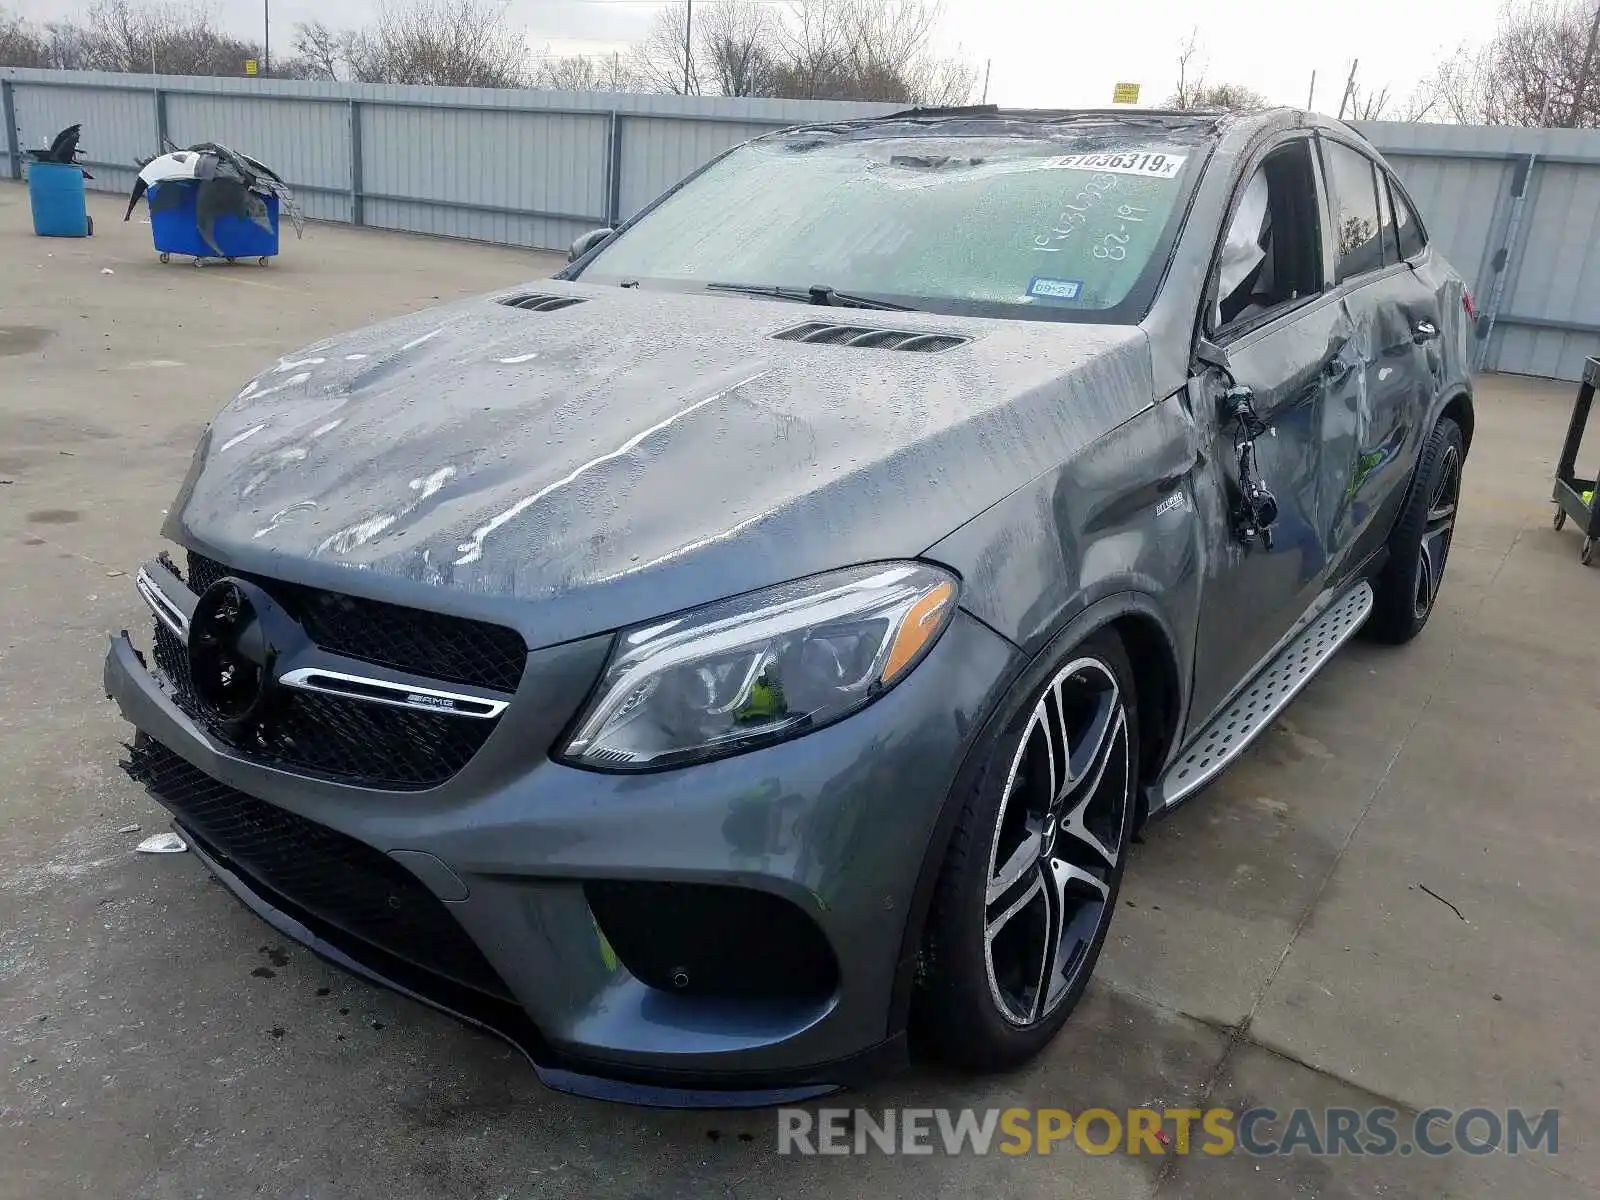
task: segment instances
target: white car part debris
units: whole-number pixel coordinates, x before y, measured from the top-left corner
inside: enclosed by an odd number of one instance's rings
[[[175,833],[168,832],[151,836],[140,843],[137,847],[137,851],[141,853],[158,854],[171,854],[185,852],[188,848],[185,841]]]
[[[173,179],[195,179],[203,169],[214,172],[216,160],[198,152],[179,151],[158,156],[145,165],[139,172],[139,177],[147,187]]]

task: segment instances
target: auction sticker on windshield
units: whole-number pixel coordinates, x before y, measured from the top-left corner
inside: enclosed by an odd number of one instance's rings
[[[1058,169],[1076,169],[1168,179],[1175,178],[1186,160],[1186,156],[1155,152],[1124,152],[1075,154],[1048,159],[1048,166]]]

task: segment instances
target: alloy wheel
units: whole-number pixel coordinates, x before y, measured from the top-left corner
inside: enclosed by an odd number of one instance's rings
[[[1459,451],[1451,445],[1441,459],[1429,500],[1418,556],[1414,596],[1414,609],[1417,617],[1426,616],[1431,610],[1441,585],[1455,525],[1461,478],[1461,461]]]
[[[984,953],[992,999],[1001,1015],[1014,1026],[1033,1026],[1052,1014],[1092,964],[1090,950],[1110,913],[1132,814],[1132,778],[1126,708],[1113,670],[1095,657],[1077,657],[1057,673],[1034,706],[1010,767],[991,840],[984,911]]]

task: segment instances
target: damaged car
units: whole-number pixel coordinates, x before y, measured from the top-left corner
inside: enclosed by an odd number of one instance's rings
[[[1110,927],[1135,832],[1203,790],[1356,633],[1400,645],[1424,629],[1440,595],[1474,423],[1468,352],[1472,302],[1395,172],[1347,125],[1304,113],[1022,112],[987,107],[913,112],[773,132],[717,157],[619,228],[581,236],[560,275],[322,340],[249,381],[206,429],[163,529],[171,546],[136,573],[154,636],[112,638],[104,685],[136,732],[126,761],[221,882],[274,927],[350,969],[510,1040],[563,1091],[662,1105],[748,1106],[810,1098],[896,1068],[915,1047],[975,1071],[1014,1068],[1049,1045],[1084,992]]]

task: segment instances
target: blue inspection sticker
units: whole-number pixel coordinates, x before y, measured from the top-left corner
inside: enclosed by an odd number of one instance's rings
[[[1029,296],[1053,300],[1070,301],[1078,299],[1082,290],[1082,281],[1074,280],[1035,277],[1029,283],[1027,292]]]

